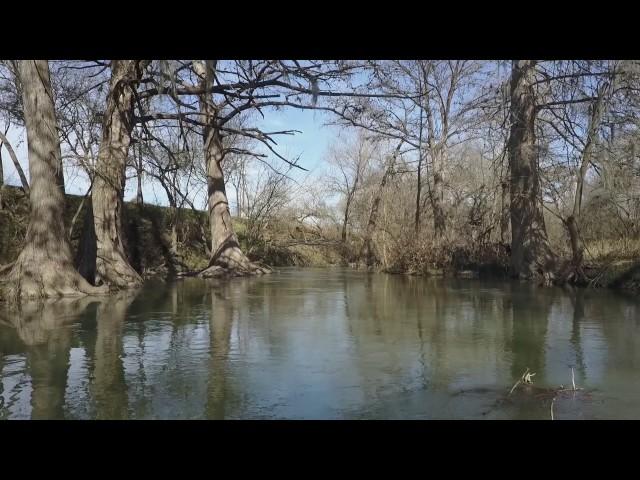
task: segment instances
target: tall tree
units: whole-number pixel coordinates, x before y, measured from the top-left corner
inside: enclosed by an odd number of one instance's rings
[[[29,170],[31,179],[30,218],[24,245],[10,273],[9,297],[15,299],[37,297],[64,296],[100,293],[105,289],[93,287],[74,269],[63,216],[65,203],[61,153],[48,62],[44,60],[24,60],[19,62],[18,73],[21,86],[28,147]]]
[[[357,105],[350,98],[336,99],[333,111],[338,117],[339,124],[363,128],[386,137],[401,140],[417,152],[416,187],[414,225],[416,231],[420,230],[423,205],[423,187],[427,186],[427,192],[433,215],[433,231],[436,237],[442,237],[446,231],[445,176],[448,160],[448,152],[453,144],[462,142],[479,119],[477,107],[482,100],[475,88],[476,77],[480,75],[481,63],[474,61],[452,60],[393,60],[389,61],[364,61],[370,78],[364,87],[371,93]]]
[[[552,279],[555,260],[548,241],[542,208],[537,150],[535,130],[536,108],[534,87],[536,60],[514,60],[512,64],[510,117],[511,125],[509,141],[510,187],[510,206],[512,237],[511,254],[511,272],[513,276],[525,279],[542,278],[547,283]]]
[[[266,273],[265,269],[249,261],[240,248],[238,240],[233,228],[225,186],[225,182],[222,164],[224,157],[224,151],[220,129],[218,125],[219,118],[218,111],[210,93],[204,93],[199,96],[200,111],[204,125],[203,129],[204,155],[207,173],[208,201],[208,210],[211,233],[211,255],[208,268],[201,272],[201,276],[219,275],[221,273],[229,273],[240,275]],[[204,62],[195,64],[196,73],[200,78],[200,86],[203,92],[210,92],[215,72],[215,61],[208,60]]]
[[[161,105],[165,111],[149,112],[136,119],[146,126],[149,122],[176,120],[181,132],[198,127],[205,138],[204,152],[208,192],[208,202],[212,233],[212,251],[209,269],[200,273],[204,276],[217,275],[223,272],[242,275],[264,272],[262,268],[250,262],[241,250],[230,221],[228,200],[224,184],[223,163],[227,153],[237,153],[262,160],[269,157],[268,153],[232,143],[228,145],[224,142],[231,136],[245,137],[264,147],[277,158],[292,166],[305,169],[288,160],[274,149],[274,136],[293,134],[295,130],[265,131],[256,125],[245,125],[239,119],[256,111],[263,115],[265,111],[287,107],[291,108],[333,110],[319,105],[318,98],[344,96],[370,97],[372,93],[341,92],[334,89],[342,83],[359,67],[343,61],[249,60],[196,62],[178,61],[170,62],[175,68],[165,65],[169,84],[164,83],[140,92],[140,99],[167,94],[176,103],[169,106]],[[200,108],[193,107],[189,97],[196,97]],[[154,138],[149,129],[145,127],[147,135]],[[321,89],[328,84],[332,90]],[[311,97],[311,103],[304,100]]]
[[[339,146],[334,145],[331,150],[329,159],[334,171],[329,175],[330,189],[341,196],[344,202],[341,226],[341,240],[343,244],[347,242],[348,226],[350,221],[354,203],[358,194],[362,188],[362,183],[365,172],[370,162],[373,146],[362,129],[356,136]]]
[[[103,123],[102,141],[98,155],[92,194],[92,203],[97,248],[95,278],[96,285],[102,283],[117,288],[125,288],[141,284],[142,280],[140,276],[129,263],[124,248],[122,230],[123,201],[126,163],[134,125],[135,91],[149,62],[145,60],[112,60],[111,77]]]
[[[591,112],[585,144],[581,156],[580,164],[577,175],[573,209],[566,222],[569,233],[573,259],[573,266],[576,272],[579,277],[584,277],[582,266],[584,254],[584,245],[580,233],[580,224],[584,185],[586,178],[587,171],[591,165],[594,147],[597,140],[597,132],[600,127],[610,89],[611,83],[605,81],[598,91],[597,97],[591,107]]]
[[[398,154],[403,143],[401,140],[393,153],[387,157],[385,167],[378,189],[375,191],[371,209],[365,232],[363,245],[359,254],[360,259],[364,259],[367,266],[371,266],[376,262],[376,257],[373,246],[373,234],[377,224],[381,199],[389,177],[392,175]]]

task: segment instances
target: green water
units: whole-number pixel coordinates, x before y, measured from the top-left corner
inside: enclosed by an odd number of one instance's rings
[[[561,392],[553,402],[554,419],[615,419],[640,418],[640,301],[609,291],[571,291],[503,281],[427,279],[333,269],[285,269],[270,276],[221,282],[190,279],[174,283],[149,283],[141,290],[101,299],[95,298],[24,306],[20,314],[0,311],[0,419],[550,419],[552,396],[521,386],[508,396],[512,386],[528,367],[533,374],[534,387],[572,387],[572,368],[578,392]]]

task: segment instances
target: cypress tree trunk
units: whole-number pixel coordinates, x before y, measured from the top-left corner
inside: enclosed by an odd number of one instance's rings
[[[512,237],[511,260],[511,272],[513,276],[523,279],[541,279],[548,284],[553,278],[555,259],[548,242],[542,209],[535,132],[536,107],[533,88],[535,61],[529,60],[515,60],[512,65],[511,88],[511,107],[510,111],[511,125],[509,141],[509,158],[511,175],[510,196],[510,206]]]
[[[216,110],[209,94],[202,94],[200,98],[200,109],[205,125],[203,132],[204,142],[204,154],[207,173],[208,195],[208,210],[211,233],[212,246],[209,267],[201,272],[200,276],[207,277],[225,275],[249,275],[266,273],[270,270],[252,263],[241,251],[237,237],[233,229],[225,187],[225,182],[222,167],[224,152],[219,128],[217,126]],[[209,89],[212,83],[214,65],[212,61],[206,61],[205,65],[197,63],[197,72],[202,78],[200,83],[203,88]]]
[[[101,293],[105,290],[91,286],[74,268],[64,222],[64,209],[65,201],[62,177],[62,161],[48,64],[46,60],[25,60],[19,62],[19,78],[22,88],[25,124],[27,133],[29,168],[31,179],[30,206],[30,217],[24,246],[9,275],[9,298],[14,300],[37,297],[68,296]]]
[[[130,264],[124,249],[122,229],[122,219],[126,161],[132,136],[134,109],[134,90],[142,76],[148,61],[130,60],[113,60],[112,65],[112,73],[104,118],[102,139],[98,155],[92,197],[94,224],[97,246],[95,284],[103,283],[113,288],[127,288],[141,284],[143,280]]]

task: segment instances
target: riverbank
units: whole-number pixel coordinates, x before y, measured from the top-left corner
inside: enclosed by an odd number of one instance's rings
[[[174,209],[153,205],[125,202],[124,219],[125,248],[134,267],[145,278],[159,277],[165,278],[205,268],[208,263],[210,237],[206,212],[189,209]],[[357,259],[362,240],[353,234],[345,244],[337,238],[322,236],[316,230],[286,221],[269,222],[265,228],[250,234],[250,225],[247,219],[233,218],[234,227],[242,247],[250,259],[275,267],[297,266],[310,267],[349,266],[360,269],[365,268]],[[468,246],[463,241],[438,245],[417,239],[403,248],[383,257],[380,265],[368,269],[387,273],[434,277],[483,278],[507,278],[509,265],[508,246],[497,244]],[[586,286],[640,292],[640,255],[635,246],[606,244],[588,246],[589,255],[585,269],[589,279]],[[4,186],[4,207],[0,212],[0,277],[7,272],[21,249],[28,222],[29,208],[27,198],[19,188]],[[81,239],[83,222],[90,201],[74,195],[66,195],[65,222],[70,231],[71,251],[76,252]]]
[[[189,209],[177,209],[147,204],[139,205],[133,202],[124,202],[123,227],[125,249],[133,267],[144,277],[171,276],[179,272],[200,270],[208,266],[210,237],[206,212]],[[341,253],[336,242],[327,241],[310,230],[306,231],[298,226],[276,224],[261,231],[259,235],[249,235],[247,219],[233,218],[234,227],[243,250],[252,261],[260,261],[271,266],[323,266],[343,264]],[[3,191],[4,207],[0,212],[0,268],[7,269],[16,259],[22,247],[28,224],[29,214],[28,199],[19,188],[5,186]],[[84,219],[91,201],[75,195],[66,195],[65,222],[70,232],[70,241],[72,252],[77,252],[81,239]]]

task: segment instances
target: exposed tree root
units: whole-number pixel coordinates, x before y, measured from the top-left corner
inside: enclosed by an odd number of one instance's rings
[[[95,287],[89,284],[73,267],[70,262],[61,262],[57,259],[41,258],[37,255],[31,256],[23,251],[8,276],[7,299],[12,301],[56,297],[69,297],[89,295],[102,295],[108,293],[108,286]]]
[[[224,250],[216,259],[212,261],[210,266],[198,273],[198,276],[202,278],[215,278],[226,277],[249,276],[267,274],[273,272],[270,268],[251,261],[243,254],[239,247],[234,246]]]
[[[113,289],[124,289],[137,287],[143,284],[143,278],[132,268],[127,259],[123,257],[121,252],[111,250],[109,257],[105,256],[98,256],[96,263],[96,283],[103,283],[108,285]]]

